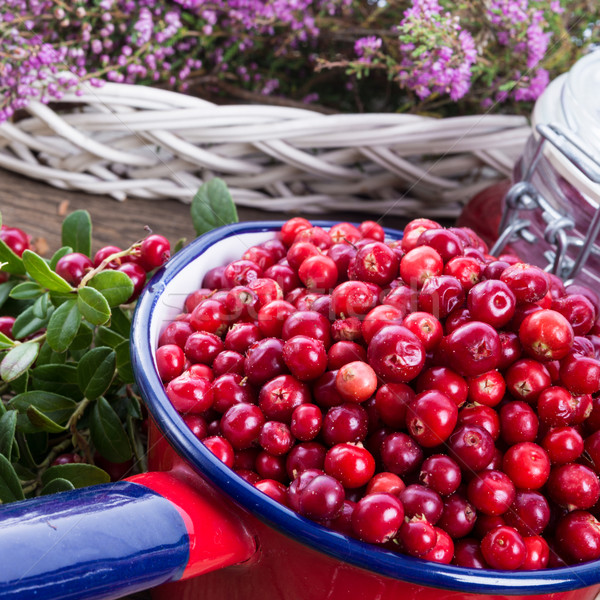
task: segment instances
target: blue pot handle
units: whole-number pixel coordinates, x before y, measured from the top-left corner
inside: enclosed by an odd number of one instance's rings
[[[255,548],[252,536],[246,535],[245,528],[211,498],[202,496],[179,479],[167,473],[149,473],[138,477],[139,482],[125,481],[75,490],[5,505],[0,511],[0,599],[7,600],[87,600],[114,598],[244,561],[254,554]],[[220,546],[215,544],[215,531],[223,532],[223,526],[228,534]]]

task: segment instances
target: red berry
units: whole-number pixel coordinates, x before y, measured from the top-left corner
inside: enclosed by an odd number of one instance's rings
[[[525,561],[527,554],[527,549],[522,537],[514,528],[507,526],[501,526],[487,533],[481,542],[481,551],[485,560],[490,567],[502,570],[514,570],[519,568]]]
[[[342,366],[338,371],[336,378],[336,387],[339,393],[345,401],[360,403],[365,401],[373,395],[377,387],[377,377],[375,372],[369,364],[361,361],[355,361]]]
[[[77,286],[81,281],[88,271],[92,270],[94,267],[93,263],[89,257],[80,253],[71,253],[60,258],[57,262],[55,269],[56,273],[73,286]]]
[[[329,449],[325,458],[324,469],[327,474],[334,477],[347,489],[352,489],[361,487],[367,484],[373,476],[375,472],[375,461],[373,457],[365,448],[351,444],[345,443],[343,444],[338,444]]]
[[[404,514],[402,503],[393,494],[377,492],[363,497],[356,505],[352,515],[352,530],[359,539],[371,543],[383,544],[395,537],[403,522]]]
[[[148,236],[142,241],[140,249],[140,264],[147,272],[163,265],[170,257],[170,243],[167,239],[160,235],[153,234]]]

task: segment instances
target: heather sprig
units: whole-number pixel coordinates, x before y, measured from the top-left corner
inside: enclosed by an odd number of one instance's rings
[[[45,103],[60,101],[66,91],[73,90],[80,94],[107,81],[159,86],[213,96],[224,93],[267,102],[273,96],[284,102],[318,102],[335,110],[390,110],[437,111],[441,114],[478,110],[490,103],[499,103],[508,111],[537,99],[551,77],[569,68],[592,38],[582,35],[585,28],[594,35],[594,23],[600,19],[600,8],[594,14],[590,2],[558,0],[463,0],[366,0],[3,0],[0,12],[0,122],[10,119],[33,100]]]

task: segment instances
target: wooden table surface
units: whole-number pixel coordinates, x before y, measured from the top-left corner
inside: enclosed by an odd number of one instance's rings
[[[41,238],[47,245],[49,254],[60,247],[61,224],[65,215],[77,209],[87,209],[92,217],[94,250],[106,245],[126,246],[145,236],[145,226],[170,239],[172,246],[181,238],[191,239],[195,236],[190,217],[189,206],[176,200],[151,200],[135,199],[119,202],[107,196],[99,196],[60,190],[43,183],[0,169],[0,208],[3,224],[22,228],[35,239]],[[279,220],[294,216],[289,213],[270,212],[241,207],[238,209],[240,221],[261,220]],[[314,218],[360,221],[369,218],[377,220],[377,215],[328,213]],[[383,226],[401,228],[408,220],[400,217],[386,216],[379,221]]]
[[[168,238],[173,246],[181,237],[190,241],[195,236],[190,217],[189,206],[175,200],[163,200],[159,201],[131,199],[124,202],[118,202],[106,196],[97,196],[59,190],[44,183],[28,179],[0,169],[0,208],[3,224],[22,228],[38,243],[36,248],[40,253],[45,247],[47,256],[60,247],[61,224],[65,215],[77,209],[87,209],[91,215],[93,226],[93,251],[105,245],[115,245],[125,247],[146,235],[145,226]],[[259,220],[277,220],[289,218],[292,214],[287,214],[239,208],[240,221]],[[369,218],[376,220],[376,216],[346,213],[342,214],[333,213],[318,216],[325,219],[359,221]],[[390,216],[382,219],[381,225],[401,229],[408,219]],[[147,600],[151,597],[148,592],[128,596],[128,600]]]

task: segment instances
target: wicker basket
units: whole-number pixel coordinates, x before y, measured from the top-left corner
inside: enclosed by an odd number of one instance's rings
[[[236,204],[273,211],[301,211],[314,214],[327,211],[354,211],[363,213],[455,217],[465,202],[480,189],[511,175],[514,163],[531,131],[526,118],[506,115],[481,115],[439,119],[406,114],[344,114],[326,115],[310,110],[264,105],[217,105],[195,97],[149,87],[107,83],[103,87],[85,89],[83,95],[69,94],[57,108],[32,101],[24,118],[0,126],[0,166],[61,188],[111,196],[118,200],[136,197],[152,199],[175,198],[189,203],[199,185],[216,175],[226,180]]]

